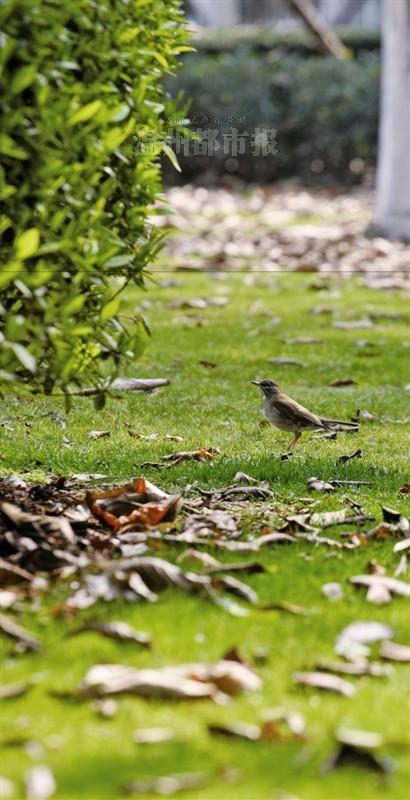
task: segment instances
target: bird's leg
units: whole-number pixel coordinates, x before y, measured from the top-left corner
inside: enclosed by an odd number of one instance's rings
[[[301,434],[302,433],[298,432],[294,434],[294,437],[290,444],[288,448],[288,452],[292,450],[301,436]]]

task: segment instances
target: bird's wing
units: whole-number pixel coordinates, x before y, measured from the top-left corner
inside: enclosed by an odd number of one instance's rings
[[[280,393],[275,400],[275,407],[280,414],[291,422],[295,424],[295,429],[302,427],[315,427],[322,428],[323,426],[321,419],[284,393]]]

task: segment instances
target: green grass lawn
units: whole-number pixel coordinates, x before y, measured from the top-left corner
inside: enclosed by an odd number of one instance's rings
[[[407,602],[398,596],[384,607],[367,603],[362,592],[348,585],[349,576],[364,572],[370,559],[376,559],[391,575],[398,563],[393,538],[338,552],[303,542],[286,547],[271,546],[257,555],[268,571],[244,579],[258,591],[262,604],[289,601],[313,610],[308,617],[252,609],[247,617],[234,617],[204,599],[168,589],[155,605],[112,603],[79,613],[74,622],[54,617],[53,610],[61,601],[61,587],[53,587],[45,603],[34,613],[27,606],[20,619],[45,642],[41,652],[10,657],[10,643],[3,640],[3,680],[7,684],[33,676],[34,685],[27,696],[4,702],[1,738],[10,742],[4,750],[1,772],[22,787],[21,776],[37,762],[48,764],[56,774],[58,799],[110,800],[121,795],[120,786],[135,778],[198,770],[208,775],[205,787],[184,793],[185,798],[263,800],[297,797],[303,800],[371,800],[384,797],[405,800],[409,793],[408,758],[405,747],[409,740],[408,677],[406,665],[392,664],[390,678],[352,678],[358,689],[355,699],[294,687],[292,672],[311,667],[320,659],[334,660],[334,638],[344,626],[357,619],[386,621],[395,628],[395,641],[409,643]],[[380,521],[382,503],[409,513],[409,496],[397,492],[409,478],[408,456],[409,358],[408,300],[403,294],[365,289],[358,280],[343,283],[330,278],[328,293],[308,288],[318,276],[299,274],[209,275],[156,273],[156,280],[177,279],[180,286],[130,293],[124,314],[143,303],[153,333],[143,357],[127,373],[136,377],[168,377],[171,385],[152,395],[128,395],[109,400],[103,412],[95,412],[90,400],[78,399],[62,430],[47,412],[64,413],[60,399],[5,399],[0,417],[0,475],[15,471],[33,481],[57,474],[100,473],[107,483],[118,483],[143,474],[166,490],[179,490],[192,497],[196,489],[228,486],[238,470],[268,481],[277,498],[263,520],[246,507],[246,522],[256,533],[307,494],[306,480],[311,477],[370,481],[369,485],[338,490],[330,496],[315,495],[318,510],[338,510],[346,493]],[[131,697],[121,698],[114,719],[102,719],[89,702],[77,703],[50,697],[49,689],[73,689],[91,665],[98,662],[126,663],[139,667],[216,659],[235,644],[250,661],[260,648],[267,648],[267,662],[256,667],[264,683],[260,692],[243,694],[225,707],[208,702],[154,702]],[[318,440],[304,434],[291,461],[279,460],[292,436],[259,425],[261,400],[252,378],[272,377],[291,395],[320,415],[349,419],[359,408],[377,415],[376,421],[363,423],[358,434],[339,434],[336,441]],[[339,725],[380,732],[386,741],[382,751],[395,761],[395,771],[387,776],[348,766],[323,775],[320,768],[334,749],[333,734]],[[279,706],[302,712],[308,725],[305,742],[255,743],[210,737],[207,723],[259,722],[266,712]],[[153,635],[152,651],[104,640],[93,632],[71,639],[65,634],[82,620],[97,615],[99,619],[125,621]],[[139,466],[174,451],[201,447],[218,446],[222,454],[211,463],[186,462],[160,471]],[[177,735],[172,743],[135,745],[132,735],[136,727],[170,726]],[[201,310],[170,308],[175,300],[228,297],[228,305]],[[371,329],[346,330],[333,327],[333,321],[380,315]],[[331,603],[320,590],[327,581],[339,581],[344,587],[344,599]],[[282,356],[298,359],[304,366],[272,366],[267,359]],[[111,437],[93,441],[85,436],[90,429],[110,430]],[[338,456],[362,449],[362,458],[338,465]],[[144,435],[160,434],[153,442],[130,437],[125,424]],[[321,338],[318,344],[286,343],[299,335]],[[345,387],[329,387],[330,381],[343,378],[357,382]],[[334,310],[335,315],[309,313],[319,305]],[[159,554],[174,561],[179,551],[163,549]],[[182,436],[182,443],[164,439],[167,434]],[[328,532],[338,538],[343,526]],[[41,742],[36,748],[23,742]]]

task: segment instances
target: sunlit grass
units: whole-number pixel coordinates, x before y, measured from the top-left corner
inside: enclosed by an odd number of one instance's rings
[[[34,614],[26,607],[21,620],[44,641],[42,652],[9,658],[10,644],[5,641],[3,679],[6,684],[33,676],[34,686],[27,696],[6,702],[2,718],[2,740],[36,740],[44,745],[39,760],[54,769],[58,785],[57,798],[95,800],[119,798],[121,785],[137,777],[198,770],[207,773],[207,787],[184,794],[185,798],[275,800],[287,793],[305,800],[379,799],[387,794],[396,800],[408,798],[408,763],[403,746],[409,739],[405,665],[393,665],[390,678],[352,678],[359,690],[354,700],[294,688],[291,672],[334,657],[334,639],[343,626],[356,619],[385,620],[395,628],[397,641],[408,641],[407,601],[397,597],[385,608],[367,604],[362,593],[348,584],[349,576],[365,571],[369,559],[377,559],[391,575],[398,561],[391,539],[342,552],[302,543],[263,551],[257,557],[268,571],[244,578],[260,593],[261,605],[289,601],[312,611],[306,618],[278,612],[252,610],[246,618],[233,617],[205,600],[169,590],[154,605],[116,603],[96,606],[71,621],[52,614],[69,588],[52,587],[44,606]],[[311,290],[312,275],[255,275],[252,286],[247,275],[219,276],[157,273],[157,279],[176,278],[181,286],[132,293],[124,313],[147,299],[152,305],[144,309],[154,332],[143,358],[127,370],[132,376],[169,378],[171,385],[152,395],[125,395],[97,413],[87,399],[78,400],[63,429],[46,413],[63,411],[60,400],[7,398],[1,411],[0,452],[0,473],[26,473],[29,479],[43,479],[53,474],[100,473],[113,483],[143,474],[164,488],[192,495],[197,488],[229,485],[238,469],[269,482],[276,497],[262,527],[285,513],[285,505],[309,494],[305,483],[310,476],[369,481],[369,485],[340,489],[330,496],[317,495],[318,509],[339,509],[344,494],[361,503],[365,511],[381,519],[381,503],[409,512],[409,498],[397,491],[409,479],[408,394],[410,342],[407,299],[397,293],[384,294],[361,287],[360,282],[330,282],[330,294]],[[239,697],[224,708],[210,703],[169,703],[120,697],[117,716],[104,721],[88,703],[72,703],[49,696],[49,689],[73,689],[91,664],[103,661],[148,666],[218,658],[234,644],[251,660],[260,648],[267,648],[267,662],[256,667],[264,682],[260,692]],[[349,419],[359,408],[390,419],[364,423],[357,434],[339,434],[335,442],[304,435],[291,462],[279,461],[291,436],[259,426],[261,400],[252,378],[272,377],[296,399],[322,415]],[[396,771],[388,778],[350,766],[322,776],[320,767],[333,749],[332,734],[341,725],[381,732],[386,740],[384,751],[396,761]],[[280,705],[303,712],[307,723],[307,742],[262,744],[210,738],[207,723],[237,720],[258,722],[265,711]],[[90,616],[122,620],[153,634],[152,652],[104,640],[92,633],[70,638],[65,633]],[[139,466],[172,451],[218,446],[222,453],[211,463],[187,462],[161,470]],[[398,319],[382,318],[367,330],[334,329],[330,315],[312,316],[309,311],[318,304],[335,310],[340,319],[361,318],[376,311],[401,314]],[[24,742],[5,748],[1,772],[21,783],[21,777],[35,762]],[[178,738],[169,744],[137,746],[131,736],[136,727],[170,725]],[[228,296],[227,306],[200,311],[167,307],[174,300],[198,297]],[[330,604],[320,589],[327,581],[341,581],[345,598]],[[271,366],[267,359],[281,355],[299,359],[305,367]],[[321,344],[286,344],[294,336],[318,336]],[[338,465],[338,456],[362,449],[362,458]],[[334,378],[352,378],[357,384],[343,388],[328,387]],[[86,436],[90,429],[110,430],[110,437],[93,441]],[[150,442],[128,436],[126,423],[142,435],[160,434]],[[162,548],[157,555],[174,560],[178,553]],[[182,443],[165,440],[167,433],[184,437]],[[215,368],[200,365],[205,360],[216,364]],[[250,513],[247,524],[258,525]]]

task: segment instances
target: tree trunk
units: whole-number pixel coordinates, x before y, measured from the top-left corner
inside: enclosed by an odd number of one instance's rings
[[[383,13],[383,59],[381,93],[381,121],[379,139],[376,210],[374,224],[374,231],[390,238],[410,241],[410,0],[384,0]]]

